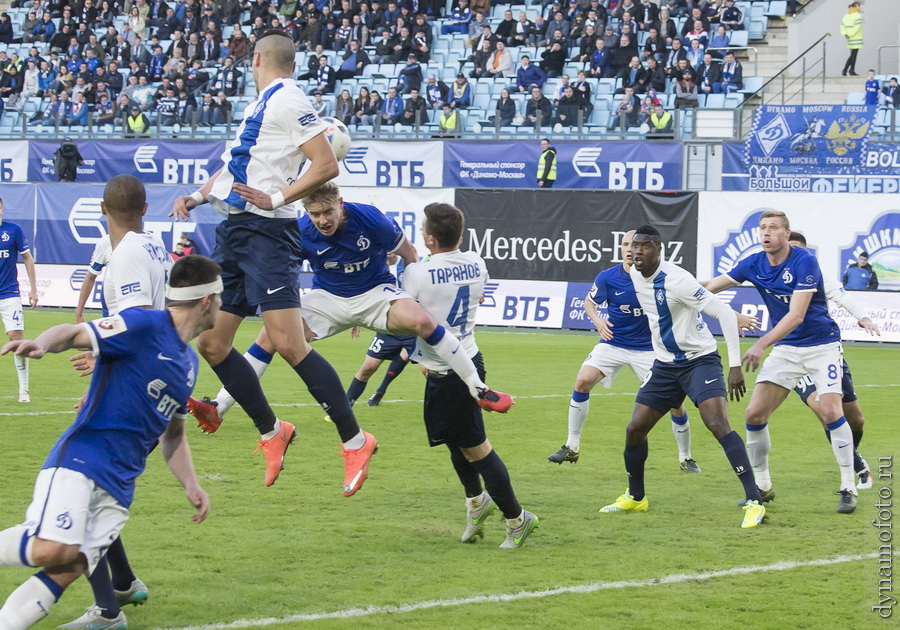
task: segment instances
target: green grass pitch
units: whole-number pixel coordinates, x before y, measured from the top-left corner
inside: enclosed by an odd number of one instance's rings
[[[874,558],[773,570],[770,565],[877,554],[876,493],[893,479],[876,479],[876,490],[861,491],[859,510],[851,516],[837,514],[838,467],[818,422],[793,395],[773,418],[771,465],[777,496],[764,527],[740,530],[740,487],[720,448],[690,406],[694,456],[704,471],[699,476],[680,473],[670,424],[665,418],[651,434],[647,481],[650,510],[643,514],[603,515],[596,510],[619,495],[628,485],[622,460],[623,441],[638,382],[623,371],[613,390],[595,389],[578,464],[553,465],[545,459],[565,441],[567,404],[577,370],[595,341],[592,335],[484,330],[477,333],[488,367],[488,384],[518,397],[510,415],[486,415],[489,439],[507,464],[521,504],[541,517],[541,526],[523,549],[498,550],[505,532],[498,512],[487,522],[485,539],[472,546],[458,542],[464,523],[463,495],[444,448],[428,449],[421,417],[422,377],[413,366],[396,380],[379,408],[357,405],[360,424],[378,437],[380,447],[364,489],[350,499],[341,495],[343,473],[337,435],[291,369],[276,358],[263,383],[278,415],[297,424],[299,439],[288,453],[284,474],[272,488],[263,487],[264,460],[250,456],[257,436],[247,415],[235,408],[216,435],[188,432],[196,466],[213,505],[209,520],[197,526],[188,519],[193,510],[157,452],[149,458],[123,538],[137,574],[150,586],[149,604],[125,611],[131,628],[179,628],[267,620],[276,628],[722,628],[842,628],[889,627],[897,619],[881,620],[870,608],[878,603],[878,563]],[[78,378],[63,355],[31,362],[31,405],[18,404],[12,358],[0,358],[0,468],[3,477],[0,527],[21,523],[39,469],[52,443],[74,418],[70,409],[88,381]],[[897,426],[898,348],[849,345],[845,350],[868,422],[861,452],[874,468],[880,458],[900,456]],[[345,334],[316,345],[348,383],[362,361],[371,335],[358,339]],[[86,580],[78,580],[41,625],[49,628],[77,617],[92,600]],[[73,317],[71,311],[25,312],[28,336]],[[594,589],[503,601],[452,602],[487,595],[505,595],[592,584]],[[31,573],[27,569],[0,568],[0,597],[4,597]],[[219,386],[213,372],[203,364],[195,393],[214,395]],[[367,607],[376,608],[357,618],[292,619]],[[239,335],[236,346],[245,350],[262,324],[249,320]],[[744,401],[730,406],[731,423],[743,437]],[[753,566],[762,570],[718,576],[701,574]],[[430,602],[436,605],[398,613],[385,608]],[[363,398],[372,394],[384,371],[376,375]]]

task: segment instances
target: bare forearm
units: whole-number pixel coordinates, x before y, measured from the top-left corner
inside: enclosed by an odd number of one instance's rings
[[[174,475],[185,489],[200,487],[192,461],[191,452],[183,428],[183,420],[172,420],[173,423],[181,422],[182,430],[168,430],[160,439],[161,448],[167,464]]]
[[[57,353],[65,351],[74,347],[81,347],[90,346],[90,343],[82,325],[74,324],[60,324],[49,329],[40,334],[34,341],[38,345],[43,348],[45,353]],[[87,344],[83,343],[87,339]],[[83,336],[85,339],[79,339]],[[76,343],[80,340],[82,343]]]
[[[803,320],[803,316],[789,313],[774,327],[757,341],[765,348],[770,346],[778,342],[792,332]]]
[[[93,290],[97,278],[91,273],[89,271],[83,282],[79,294],[78,303],[76,309],[76,315],[81,314]]]
[[[339,174],[339,168],[336,161],[326,161],[312,162],[310,167],[298,180],[280,191],[284,197],[285,204],[289,204],[306,196],[316,190]]]

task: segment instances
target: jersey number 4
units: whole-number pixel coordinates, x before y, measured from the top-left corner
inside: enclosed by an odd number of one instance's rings
[[[452,327],[459,327],[460,333],[462,335],[466,334],[466,325],[468,322],[469,302],[470,294],[469,286],[461,286],[458,290],[450,311],[447,317],[448,324]]]

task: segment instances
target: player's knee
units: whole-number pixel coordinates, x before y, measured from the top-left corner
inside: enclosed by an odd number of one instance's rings
[[[750,406],[746,409],[745,418],[747,424],[756,425],[761,425],[766,423],[767,417],[763,409]]]
[[[32,544],[31,559],[36,566],[49,567],[65,565],[73,563],[78,559],[79,551],[79,545],[68,545],[59,542],[36,538]]]
[[[226,344],[212,336],[208,335],[201,335],[197,341],[197,347],[198,351],[207,363],[214,366],[224,361],[230,352],[231,346]]]

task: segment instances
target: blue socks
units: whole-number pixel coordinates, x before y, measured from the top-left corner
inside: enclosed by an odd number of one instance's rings
[[[368,383],[354,377],[347,391],[347,397],[351,405],[352,406],[364,392]]]
[[[624,452],[625,465],[629,478],[629,493],[635,501],[639,501],[643,500],[645,496],[644,479],[644,469],[646,460],[648,456],[648,441],[644,441],[641,445],[631,446],[626,444]]]
[[[740,437],[734,430],[718,440],[735,472],[744,487],[746,499],[758,501],[761,505],[762,500],[744,443]]]
[[[259,379],[250,364],[236,349],[232,348],[229,354],[222,362],[215,366],[211,366],[224,387],[251,418],[261,435],[274,431],[275,425],[277,419],[262,390]]]
[[[511,483],[507,468],[496,452],[492,450],[486,457],[471,464],[478,472],[484,480],[485,488],[490,496],[500,508],[506,519],[518,518],[522,513],[522,509],[515,496]]]
[[[342,442],[346,443],[359,434],[361,430],[353,413],[348,397],[341,384],[338,374],[327,360],[313,348],[306,357],[293,368],[306,385],[308,390],[315,400],[321,405],[337,428]]]

